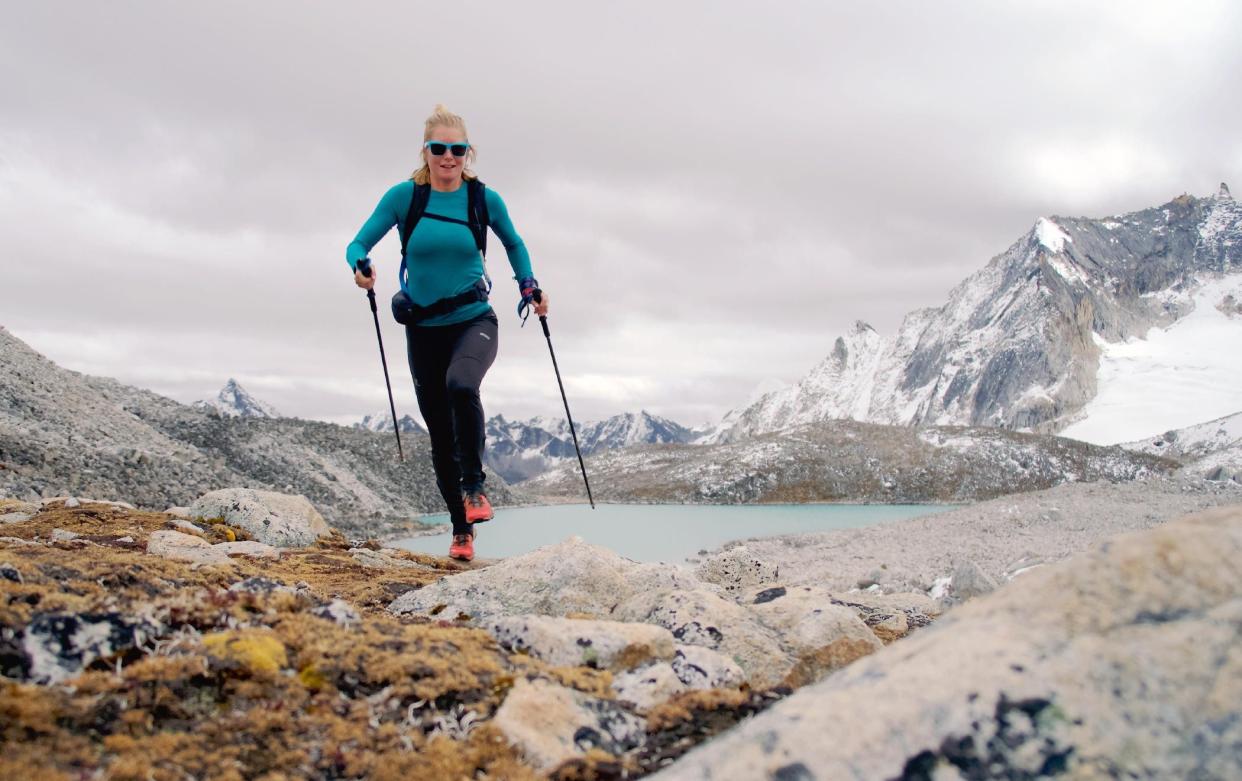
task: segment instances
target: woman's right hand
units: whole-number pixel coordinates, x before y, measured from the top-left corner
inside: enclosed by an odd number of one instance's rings
[[[370,267],[371,272],[370,276],[364,276],[360,270],[355,269],[355,282],[357,286],[366,290],[372,290],[375,283],[375,271],[373,263]]]

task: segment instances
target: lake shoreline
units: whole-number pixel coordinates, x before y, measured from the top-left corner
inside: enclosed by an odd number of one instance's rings
[[[686,504],[610,502],[597,504],[594,511],[586,504],[533,505],[498,509],[497,519],[480,526],[476,554],[493,560],[520,554],[576,536],[639,561],[681,563],[707,549],[758,534],[766,536],[857,527],[944,512],[954,506],[940,504],[818,503]],[[424,516],[423,522],[437,525],[441,530],[386,539],[387,546],[438,556],[449,528],[447,513],[433,517]]]

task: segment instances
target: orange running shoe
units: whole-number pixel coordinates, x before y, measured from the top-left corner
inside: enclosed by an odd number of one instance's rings
[[[474,550],[473,543],[475,534],[473,532],[468,534],[459,534],[453,535],[452,541],[449,551],[450,558],[468,562],[472,560],[474,556]]]
[[[494,512],[486,495],[481,492],[467,492],[462,495],[465,507],[466,521],[471,524],[485,522],[494,518]]]

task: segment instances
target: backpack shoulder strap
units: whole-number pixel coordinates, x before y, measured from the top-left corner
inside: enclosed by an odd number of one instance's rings
[[[401,249],[403,261],[406,255],[409,242],[415,227],[425,211],[429,199],[430,185],[422,185],[414,184],[412,199],[405,219],[399,226],[401,242]]]
[[[486,257],[487,245],[487,232],[490,222],[486,200],[486,187],[479,179],[467,181],[468,195],[468,219],[478,247],[481,253]]]

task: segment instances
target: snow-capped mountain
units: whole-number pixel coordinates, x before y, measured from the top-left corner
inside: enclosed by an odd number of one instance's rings
[[[257,399],[248,392],[234,379],[230,378],[223,387],[215,399],[195,402],[194,406],[206,409],[212,409],[227,417],[279,418],[283,417],[272,406]]]
[[[487,421],[485,464],[509,482],[517,482],[538,475],[570,459],[576,460],[573,438],[566,419],[538,417],[525,421],[510,421],[498,414]],[[603,450],[622,448],[637,444],[684,443],[692,440],[696,433],[670,420],[643,411],[614,416],[602,421],[575,424],[578,441],[584,456]]]
[[[1065,434],[1107,444],[1203,420],[1242,408],[1242,384],[1226,378],[1242,378],[1242,351],[1225,347],[1242,341],[1242,210],[1223,183],[1218,194],[1204,199],[1183,195],[1160,207],[1103,219],[1044,217],[1006,251],[956,287],[943,307],[911,311],[894,336],[884,336],[862,321],[836,340],[828,356],[797,384],[766,395],[757,402],[730,413],[707,442],[728,442],[809,422],[840,418],[899,425],[978,425],[1052,432],[1086,418],[1114,415],[1130,435],[1087,436],[1070,429]],[[1144,374],[1132,372],[1135,355],[1154,371],[1158,363],[1168,370],[1158,374],[1163,386],[1148,385],[1147,392],[1163,399],[1161,414],[1138,414],[1123,393],[1121,412],[1088,406]],[[1185,388],[1171,381],[1207,359],[1212,369],[1193,374],[1195,420],[1176,417],[1187,408],[1176,395]],[[1173,331],[1194,312],[1210,324],[1185,329],[1157,355],[1152,352],[1160,331]],[[1187,344],[1198,340],[1197,348],[1188,356]]]
[[[392,432],[394,428],[392,414],[386,411],[382,411],[364,416],[360,422],[354,424],[352,427],[377,432]],[[426,433],[424,428],[413,418],[407,414],[400,418],[399,424],[401,433],[418,432]]]

